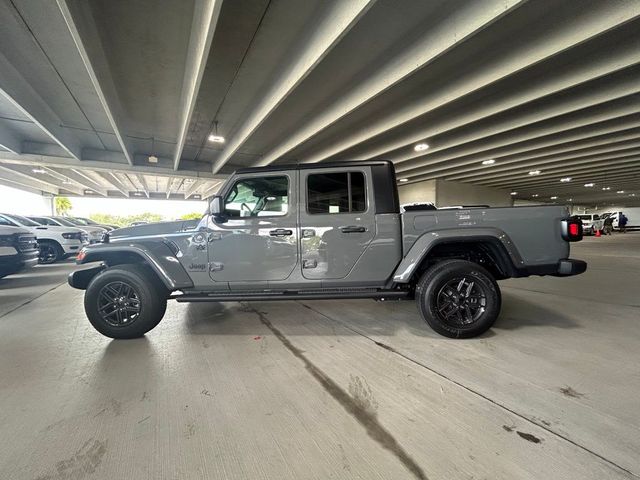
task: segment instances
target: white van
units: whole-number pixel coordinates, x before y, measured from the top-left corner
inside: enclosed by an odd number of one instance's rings
[[[613,217],[613,228],[618,230],[619,226],[618,222],[621,213],[624,213],[627,218],[627,222],[626,229],[640,229],[640,207],[629,207],[621,210],[615,211],[610,211],[599,214],[603,220],[611,216]]]

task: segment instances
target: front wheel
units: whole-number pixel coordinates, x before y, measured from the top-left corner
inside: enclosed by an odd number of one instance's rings
[[[121,339],[127,339],[140,337],[155,327],[162,319],[166,310],[167,302],[167,291],[154,274],[145,267],[140,265],[119,265],[105,270],[93,279],[86,290],[84,304],[87,317],[94,328],[107,337]]]
[[[52,241],[43,241],[39,243],[39,250],[38,263],[43,264],[52,264],[62,259],[64,255],[64,252],[60,246],[56,243]]]
[[[501,304],[501,295],[496,281],[488,271],[477,264],[468,261],[457,260],[446,260],[436,264],[425,272],[416,287],[416,298],[420,312],[424,320],[439,334],[452,338],[469,338],[477,336],[491,328],[500,312]]]

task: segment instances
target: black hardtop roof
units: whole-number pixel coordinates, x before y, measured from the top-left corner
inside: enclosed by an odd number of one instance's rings
[[[365,166],[386,165],[392,164],[392,162],[385,160],[371,160],[367,161],[352,161],[332,162],[316,163],[294,164],[278,164],[261,167],[249,167],[237,169],[234,173],[249,173],[271,171],[296,170],[326,168],[337,168]]]

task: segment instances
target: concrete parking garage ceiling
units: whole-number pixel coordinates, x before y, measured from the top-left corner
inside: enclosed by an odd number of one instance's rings
[[[48,2],[0,0],[0,183],[55,194],[127,196],[207,197],[215,192],[222,179],[237,167],[295,162],[306,163],[360,159],[391,159],[407,184],[436,178],[511,189],[517,198],[589,204],[640,204],[640,1],[599,1],[515,0],[305,0],[60,0]],[[224,143],[209,141],[210,135],[224,137]],[[428,144],[428,149],[416,151],[417,144]]]

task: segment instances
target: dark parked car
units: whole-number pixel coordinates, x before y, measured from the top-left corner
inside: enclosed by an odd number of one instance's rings
[[[17,227],[0,225],[0,278],[16,273],[24,269],[37,265],[38,261],[38,246],[36,238],[32,233],[27,230]]]

